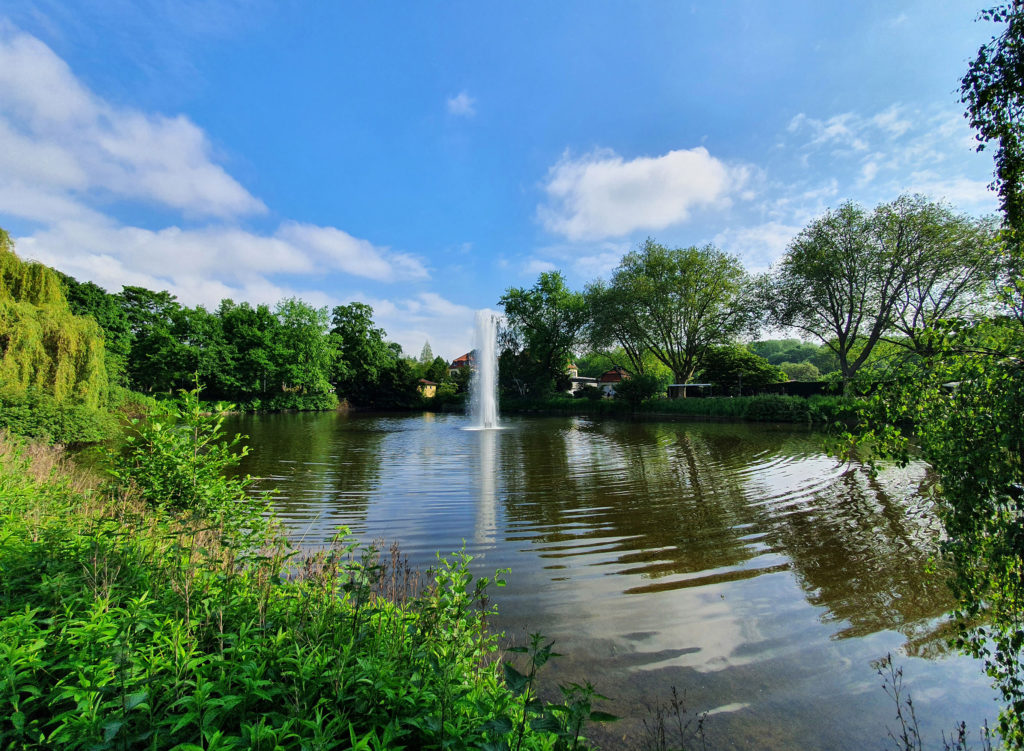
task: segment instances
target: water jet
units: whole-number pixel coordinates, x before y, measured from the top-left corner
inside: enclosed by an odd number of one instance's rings
[[[497,377],[498,369],[496,340],[499,314],[485,309],[477,311],[475,319],[475,341],[473,371],[470,387],[470,407],[471,429],[485,430],[501,428],[498,422],[497,389]]]

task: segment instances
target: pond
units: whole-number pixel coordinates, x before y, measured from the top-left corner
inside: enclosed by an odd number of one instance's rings
[[[777,426],[691,422],[637,422],[566,417],[505,418],[500,431],[467,431],[468,418],[451,414],[379,415],[321,413],[232,417],[229,428],[248,435],[252,451],[240,468],[276,490],[275,506],[297,540],[319,546],[344,524],[361,540],[397,541],[415,568],[428,569],[436,554],[466,548],[478,576],[509,568],[508,586],[492,591],[507,643],[524,644],[529,632],[543,632],[563,655],[542,673],[550,692],[558,682],[589,681],[611,699],[602,707],[624,719],[590,731],[605,749],[641,747],[674,686],[692,712],[710,712],[705,725],[709,748],[887,748],[887,725],[896,731],[894,703],[886,697],[873,663],[891,652],[904,671],[926,741],[941,747],[941,732],[963,719],[973,728],[999,710],[979,663],[945,649],[951,600],[940,573],[925,573],[940,537],[924,465],[883,469],[874,477],[863,465],[841,463],[823,453],[821,434]]]

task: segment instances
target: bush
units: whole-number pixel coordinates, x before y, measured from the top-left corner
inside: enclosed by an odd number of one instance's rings
[[[239,447],[242,437],[227,438],[222,423],[228,405],[216,404],[211,413],[199,400],[200,387],[190,391],[181,391],[178,401],[158,403],[148,419],[132,418],[123,449],[111,455],[111,474],[116,488],[124,492],[138,492],[148,502],[160,508],[189,512],[238,527],[248,527],[256,524],[264,504],[253,502],[247,491],[252,478],[230,479],[223,474],[249,452],[246,446]]]
[[[256,400],[256,411],[274,412],[279,411],[329,411],[337,409],[339,404],[338,398],[335,393],[305,394],[289,392],[285,392],[262,400]]]
[[[0,391],[0,427],[18,435],[40,439],[46,442],[77,445],[102,442],[118,432],[117,420],[105,410],[70,401],[60,402],[47,393],[33,388],[21,393]]]
[[[542,705],[532,687],[536,668],[554,654],[534,637],[527,676],[493,660],[498,638],[487,629],[489,579],[472,580],[465,553],[442,559],[422,592],[394,548],[390,563],[341,537],[326,551],[296,556],[285,541],[262,536],[262,555],[246,557],[214,539],[204,518],[190,519],[139,508],[128,498],[113,504],[76,488],[68,477],[54,474],[52,459],[35,468],[0,436],[0,572],[0,662],[4,667],[0,706],[0,747],[16,749],[254,749],[505,748],[509,737],[524,751],[587,746],[576,743],[580,721],[588,716],[592,689],[568,695],[564,705]]]
[[[616,384],[615,399],[622,400],[635,407],[641,403],[658,395],[662,392],[661,380],[649,375],[635,375]]]

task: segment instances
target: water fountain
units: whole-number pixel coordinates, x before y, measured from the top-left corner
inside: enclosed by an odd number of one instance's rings
[[[476,312],[475,347],[475,357],[474,370],[470,387],[470,405],[471,429],[486,430],[499,428],[497,401],[497,330],[499,315],[493,311],[484,309]]]

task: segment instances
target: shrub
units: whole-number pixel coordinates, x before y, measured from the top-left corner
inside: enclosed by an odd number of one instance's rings
[[[252,478],[232,479],[223,474],[249,452],[246,446],[239,446],[242,436],[226,437],[223,425],[227,405],[217,404],[210,413],[199,399],[200,387],[181,392],[178,401],[158,403],[149,419],[132,418],[123,449],[110,455],[114,486],[123,491],[137,491],[147,501],[157,507],[189,512],[235,525],[250,526],[256,522],[263,504],[256,504],[247,493]]]
[[[660,394],[662,390],[661,382],[656,377],[649,375],[635,375],[630,378],[622,381],[616,385],[615,398],[620,399],[635,407],[641,403]]]
[[[70,401],[60,402],[46,392],[30,388],[20,393],[4,390],[0,391],[0,427],[18,435],[35,438],[51,443],[74,444],[84,444],[101,442],[117,432],[116,419],[105,410]]]

